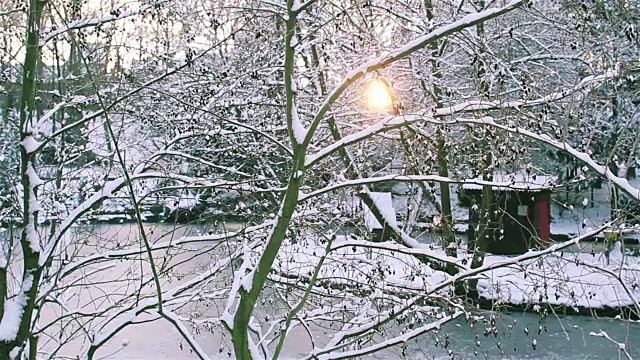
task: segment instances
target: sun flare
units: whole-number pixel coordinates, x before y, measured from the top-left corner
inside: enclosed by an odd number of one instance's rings
[[[393,99],[390,88],[386,82],[380,79],[373,79],[368,82],[365,92],[367,107],[373,110],[381,110],[390,108],[393,104]]]

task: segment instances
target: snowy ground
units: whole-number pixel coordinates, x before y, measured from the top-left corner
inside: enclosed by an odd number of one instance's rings
[[[624,255],[618,243],[610,253],[602,252],[587,253],[570,251],[547,255],[539,259],[525,261],[509,267],[494,269],[484,274],[478,282],[478,289],[482,297],[506,304],[545,304],[594,308],[636,306],[635,300],[640,299],[640,257]],[[413,256],[395,253],[385,250],[372,250],[351,246],[340,247],[340,241],[358,242],[339,238],[331,247],[340,249],[331,253],[321,269],[319,280],[329,279],[333,282],[342,283],[357,282],[370,283],[374,286],[383,284],[400,288],[426,291],[447,278],[446,274],[436,271],[421,263]],[[277,265],[277,270],[308,278],[321,257],[325,255],[325,245],[309,242],[284,245]],[[485,265],[508,259],[504,256],[487,255]]]
[[[434,270],[420,262],[414,256],[381,249],[369,249],[355,245],[366,244],[367,242],[349,239],[343,236],[338,236],[331,245],[332,250],[322,266],[318,277],[319,281],[329,280],[335,284],[352,284],[356,283],[369,284],[373,287],[384,286],[388,287],[393,286],[404,289],[427,290],[433,285],[445,280],[448,275]],[[294,244],[284,244],[275,263],[275,270],[285,273],[292,274],[305,278],[309,278],[321,258],[326,255],[326,245],[311,240]],[[375,245],[395,247],[397,244],[387,243],[367,243]]]
[[[487,274],[486,278],[479,280],[478,289],[482,297],[495,300],[499,303],[517,304],[546,304],[594,308],[636,306],[640,295],[640,258],[623,255],[618,243],[608,257],[604,254],[568,253],[552,254],[540,259],[523,262],[513,267],[496,269]],[[486,256],[485,265],[504,260],[504,256],[491,256]]]

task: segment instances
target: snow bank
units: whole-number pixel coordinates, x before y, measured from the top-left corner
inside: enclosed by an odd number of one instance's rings
[[[545,304],[594,308],[637,306],[637,299],[640,299],[640,258],[624,256],[618,245],[610,254],[560,253],[549,255],[543,258],[526,261],[512,267],[495,269],[485,275],[486,277],[478,281],[478,290],[481,297],[501,303],[518,305],[525,304]],[[506,260],[504,256],[488,255],[485,259],[485,264]]]
[[[167,197],[164,204],[170,211],[181,210],[179,209],[187,210],[192,209],[200,203],[200,199],[199,194],[195,194],[188,191],[180,195],[179,198],[171,197]]]
[[[433,269],[417,260],[415,256],[387,250],[371,248],[365,246],[376,246],[376,244],[362,240],[362,246],[351,246],[357,240],[348,239],[343,236],[337,236],[331,246],[331,250],[320,271],[318,278],[319,283],[328,282],[335,284],[352,285],[356,283],[387,287],[394,286],[402,289],[427,290],[434,285],[446,280],[448,276],[444,273]],[[283,273],[307,280],[311,277],[321,257],[326,256],[326,244],[321,244],[312,239],[307,238],[294,244],[290,243],[283,245],[274,265],[276,272]],[[349,246],[342,246],[348,242]]]

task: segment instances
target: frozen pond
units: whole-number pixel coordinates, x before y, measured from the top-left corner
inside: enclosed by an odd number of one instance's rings
[[[640,357],[640,323],[633,324],[613,319],[598,319],[586,316],[556,316],[552,314],[545,317],[530,313],[515,313],[495,312],[497,334],[484,335],[485,329],[491,325],[478,322],[471,328],[466,321],[449,324],[437,335],[442,343],[445,334],[449,334],[450,346],[457,358],[464,359],[476,358],[481,359],[619,359],[626,359],[622,353],[618,354],[618,346],[605,339],[593,337],[588,333],[604,331],[617,341],[625,343],[630,354],[635,358]],[[436,336],[431,334],[422,337],[418,343],[424,351],[424,357],[428,359],[436,351],[433,347]],[[491,313],[485,311],[484,316],[488,321],[491,317]],[[535,338],[535,350],[533,344]]]

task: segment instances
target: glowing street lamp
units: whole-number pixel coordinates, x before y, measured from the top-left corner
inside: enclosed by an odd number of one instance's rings
[[[383,79],[377,77],[370,80],[367,84],[365,90],[365,94],[366,104],[369,109],[374,110],[385,110],[393,108],[394,99],[389,84]]]

